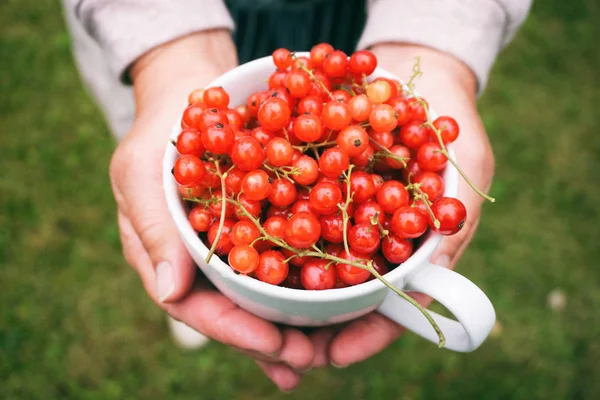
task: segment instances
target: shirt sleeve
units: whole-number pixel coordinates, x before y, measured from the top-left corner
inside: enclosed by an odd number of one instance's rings
[[[483,91],[491,68],[497,55],[510,41],[527,16],[532,0],[368,0],[368,15],[366,25],[358,45],[359,48],[368,48],[378,43],[393,42],[401,42],[419,44],[452,54],[471,68],[477,78],[479,94]]]
[[[128,80],[127,70],[140,56],[155,47],[182,36],[199,31],[221,28],[232,30],[234,26],[233,21],[225,5],[223,0],[67,0],[67,6],[74,8],[75,15],[87,32],[101,47],[113,72],[124,81]]]

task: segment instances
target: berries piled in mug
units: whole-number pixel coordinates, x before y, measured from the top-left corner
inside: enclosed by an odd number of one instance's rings
[[[349,57],[325,42],[312,48],[309,57],[299,57],[284,48],[272,53],[274,68],[264,91],[250,94],[246,104],[230,107],[229,94],[221,86],[195,90],[189,96],[189,105],[183,113],[180,133],[175,143],[179,155],[172,171],[183,197],[190,205],[189,222],[211,249],[206,261],[215,253],[227,257],[232,270],[271,284],[299,289],[322,290],[356,285],[384,274],[410,257],[422,236],[430,229],[443,235],[456,234],[465,223],[466,209],[458,199],[443,196],[444,182],[440,174],[450,160],[446,145],[456,140],[459,134],[459,125],[450,115],[431,120],[426,101],[413,93],[412,80],[404,86],[397,80],[384,78],[368,79],[377,67],[376,55],[366,50],[357,51]]]

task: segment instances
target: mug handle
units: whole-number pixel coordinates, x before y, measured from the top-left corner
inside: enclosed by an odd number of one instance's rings
[[[432,317],[438,324],[446,339],[446,348],[459,352],[470,352],[478,348],[488,336],[494,326],[496,318],[494,309],[490,301],[480,288],[463,276],[451,270],[430,263],[421,271],[409,278],[404,290],[421,292],[431,297],[443,305],[455,316],[456,320],[451,319],[428,310]],[[390,291],[382,304],[378,307],[377,311],[404,327],[435,343],[439,342],[438,335],[422,313],[412,304]]]

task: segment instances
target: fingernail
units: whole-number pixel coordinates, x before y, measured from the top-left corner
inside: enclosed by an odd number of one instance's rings
[[[442,254],[444,255],[440,255],[434,263],[439,266],[447,268],[450,266],[450,258],[448,255]]]
[[[169,262],[162,262],[157,265],[156,271],[156,280],[158,297],[160,302],[164,302],[174,291],[174,283],[173,268]]]
[[[332,362],[330,362],[331,366],[335,367],[333,368],[341,369],[345,368],[349,366],[349,364],[343,365],[338,365]]]

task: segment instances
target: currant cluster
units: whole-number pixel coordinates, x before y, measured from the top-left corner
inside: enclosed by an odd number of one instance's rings
[[[368,50],[355,51],[350,57],[325,42],[312,48],[309,57],[299,57],[285,49],[278,49],[272,55],[274,70],[264,91],[252,93],[245,104],[230,107],[229,94],[221,87],[194,90],[189,96],[189,105],[183,113],[180,134],[174,143],[180,155],[174,164],[173,173],[184,199],[190,202],[189,222],[211,248],[207,262],[214,253],[225,256],[233,270],[268,283],[297,289],[320,290],[356,285],[384,274],[410,257],[422,236],[430,229],[443,235],[452,235],[460,230],[466,220],[466,209],[459,200],[443,196],[445,183],[440,175],[450,159],[445,145],[457,139],[460,127],[451,116],[443,116],[431,121],[427,101],[413,94],[412,80],[404,86],[397,80],[384,78],[368,79],[378,66],[376,56]]]

